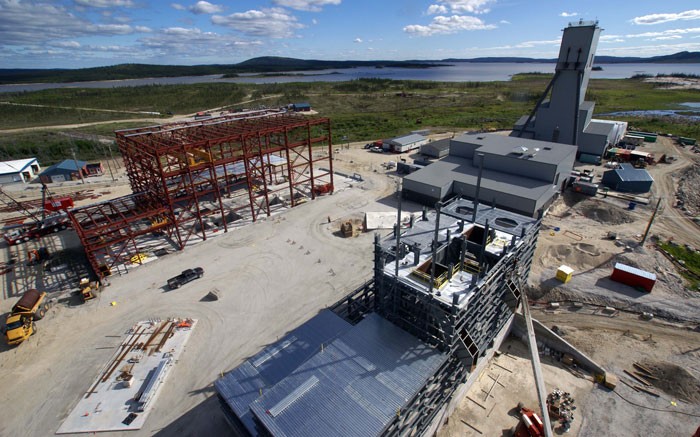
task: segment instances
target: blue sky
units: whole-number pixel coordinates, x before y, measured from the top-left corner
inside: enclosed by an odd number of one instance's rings
[[[258,56],[281,56],[308,59],[343,60],[389,60],[463,58],[493,56],[556,57],[562,29],[571,21],[598,20],[603,30],[597,55],[650,56],[700,50],[700,2],[695,0],[647,1],[593,0],[576,2],[564,0],[261,0],[198,1],[188,0],[161,1],[135,0],[0,0],[0,68],[75,68],[130,63],[181,64],[235,63]]]

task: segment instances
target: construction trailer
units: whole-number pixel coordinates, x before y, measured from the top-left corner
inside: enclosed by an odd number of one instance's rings
[[[522,298],[521,291],[528,277],[541,220],[457,198],[445,204],[438,204],[435,213],[427,213],[404,232],[381,239],[377,234],[374,244],[374,277],[330,308],[347,323],[322,312],[214,383],[230,424],[241,434],[262,435],[349,435],[367,436],[432,435],[456,407],[507,334]]]
[[[227,232],[231,222],[245,218],[255,221],[261,216],[270,216],[276,208],[297,206],[307,200],[333,191],[332,144],[330,120],[326,118],[313,118],[267,111],[254,111],[195,121],[116,131],[116,137],[133,193],[127,196],[71,210],[70,215],[94,271],[101,278],[116,271],[123,272],[131,262],[141,263],[144,244],[160,238],[181,251],[189,241],[205,240],[217,232]]]

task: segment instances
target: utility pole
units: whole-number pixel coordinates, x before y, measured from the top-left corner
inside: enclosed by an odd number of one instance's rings
[[[75,165],[79,175],[83,185],[85,182],[82,172],[82,168],[79,167],[78,164],[75,153],[75,149],[73,148],[71,148],[72,158],[73,156],[74,165]]]
[[[657,213],[660,206],[660,204],[663,199],[664,198],[660,197],[657,202],[656,206],[650,218],[648,223],[644,234],[640,244],[642,246],[644,246],[646,240],[648,235],[654,219]]]

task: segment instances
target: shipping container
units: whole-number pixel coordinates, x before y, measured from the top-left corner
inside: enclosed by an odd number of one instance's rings
[[[611,280],[628,285],[637,289],[649,292],[651,291],[656,281],[656,275],[652,273],[636,268],[620,263],[616,263],[610,278]]]
[[[572,185],[573,191],[577,192],[591,196],[596,196],[598,189],[598,184],[596,184],[580,180],[576,180]]]

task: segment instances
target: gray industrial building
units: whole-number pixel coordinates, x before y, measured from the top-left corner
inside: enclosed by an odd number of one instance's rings
[[[429,157],[441,159],[449,154],[451,140],[448,138],[430,142],[421,146],[420,151],[421,154]]]
[[[616,191],[632,193],[648,193],[651,189],[653,183],[653,179],[649,172],[644,169],[634,168],[632,164],[624,163],[618,168],[603,172],[602,183],[609,188]]]
[[[437,202],[455,196],[459,196],[476,199],[478,185],[478,201],[484,203],[532,217],[542,213],[554,199],[558,191],[564,188],[574,163],[576,151],[575,146],[493,134],[465,134],[450,140],[449,156],[403,178],[403,194],[405,198],[431,206]]]
[[[522,298],[521,291],[529,273],[540,224],[539,220],[458,198],[437,206],[436,212],[427,213],[402,234],[384,237],[374,236],[374,279],[353,291],[328,310],[324,310],[216,381],[215,387],[228,420],[239,435],[284,436],[385,436],[432,435],[459,403],[508,333]]]
[[[595,106],[594,102],[584,101],[599,37],[601,31],[596,22],[579,21],[571,24],[564,31],[554,77],[548,85],[542,97],[530,114],[522,117],[515,124],[511,135],[523,138],[529,138],[578,146],[578,158],[586,162],[598,162],[608,148],[617,144],[625,133],[627,123],[604,120],[596,120],[592,118]],[[546,99],[551,89],[551,97]]]

